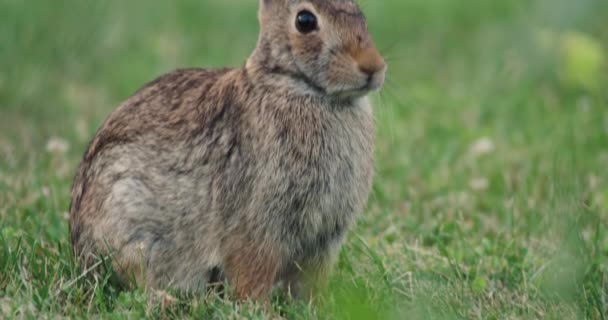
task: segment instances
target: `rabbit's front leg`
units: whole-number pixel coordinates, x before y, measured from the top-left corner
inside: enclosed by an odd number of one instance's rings
[[[229,252],[224,261],[224,271],[227,277],[228,282],[237,299],[244,300],[248,299],[257,300],[264,300],[269,298],[271,292],[275,282],[280,263],[279,250],[263,241],[259,242],[253,241],[247,237],[239,237],[229,242],[225,252]]]
[[[283,276],[283,287],[284,293],[289,295],[294,298],[309,300],[313,300],[321,292],[328,287],[329,280],[329,276],[336,262],[338,254],[337,250],[333,250],[326,252],[321,252],[313,258],[308,259],[299,263],[294,263]]]

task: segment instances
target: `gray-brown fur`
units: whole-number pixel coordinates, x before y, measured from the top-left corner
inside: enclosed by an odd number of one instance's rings
[[[146,85],[114,111],[99,130],[86,152],[73,185],[70,218],[71,237],[75,255],[88,267],[97,255],[113,254],[115,269],[126,283],[133,277],[144,286],[159,288],[169,287],[188,292],[202,291],[210,280],[227,280],[239,298],[263,298],[279,282],[293,293],[302,295],[327,275],[348,229],[365,206],[373,177],[374,129],[372,111],[364,95],[382,85],[386,66],[372,45],[360,10],[349,0],[323,1],[261,0],[260,18],[262,29],[257,47],[244,68],[217,70],[191,69],[174,71]],[[318,32],[303,35],[293,31],[293,17],[302,6],[314,11],[324,23]]]

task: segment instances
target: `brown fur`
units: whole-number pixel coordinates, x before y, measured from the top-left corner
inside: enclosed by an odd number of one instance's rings
[[[143,285],[156,288],[172,287],[187,292],[204,290],[209,282],[227,280],[239,298],[263,299],[278,282],[303,296],[317,283],[327,277],[338,252],[345,233],[365,206],[370,189],[373,173],[374,132],[373,117],[365,95],[382,85],[386,67],[368,35],[364,17],[351,0],[261,0],[260,19],[262,28],[256,49],[243,68],[218,70],[188,69],[174,71],[146,85],[115,110],[99,130],[87,149],[73,185],[70,212],[70,230],[75,255],[87,266],[92,266],[95,256],[112,254],[116,271],[126,283],[134,278]],[[294,27],[295,16],[302,8],[314,12],[319,19],[319,31],[300,35]]]
[[[272,289],[279,270],[280,254],[272,244],[258,243],[254,240],[243,237],[236,237],[234,241],[229,241],[229,244],[224,249],[227,253],[223,266],[225,275],[231,280],[231,285],[237,298],[243,299],[250,298],[258,299],[263,298]]]

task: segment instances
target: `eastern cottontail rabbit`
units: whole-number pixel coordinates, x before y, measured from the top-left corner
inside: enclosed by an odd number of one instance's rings
[[[261,30],[257,46],[243,68],[216,70],[190,69],[171,72],[146,85],[115,110],[99,130],[86,151],[72,189],[70,228],[74,253],[84,266],[93,266],[95,256],[112,254],[114,268],[123,281],[135,280],[147,287],[168,288],[189,292],[203,291],[210,281],[227,281],[238,298],[264,299],[275,285],[282,284],[294,294],[308,294],[310,287],[326,276],[337,255],[346,232],[366,204],[372,181],[375,131],[372,111],[365,96],[383,85],[386,65],[370,38],[364,16],[352,0],[260,0],[259,15]]]

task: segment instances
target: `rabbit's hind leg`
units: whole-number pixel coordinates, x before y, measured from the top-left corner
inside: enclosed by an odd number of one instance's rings
[[[98,226],[98,238],[111,252],[114,267],[124,281],[132,283],[134,280],[138,285],[157,286],[170,281],[168,277],[171,265],[154,263],[162,260],[157,258],[160,252],[170,251],[172,228],[171,220],[163,216],[162,206],[152,190],[147,186],[146,182],[130,175],[113,182],[110,193],[102,208],[105,213]]]

